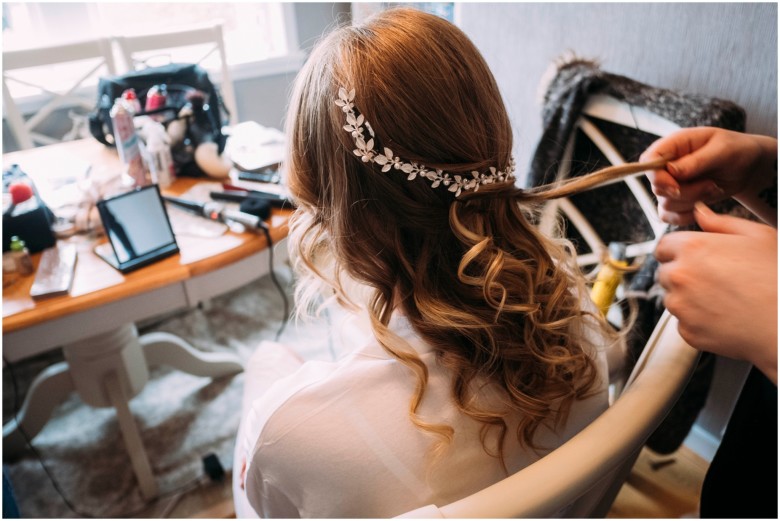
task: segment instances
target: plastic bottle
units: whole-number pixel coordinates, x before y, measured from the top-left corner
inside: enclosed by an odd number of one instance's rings
[[[601,312],[603,316],[606,316],[614,300],[618,288],[628,265],[626,258],[626,247],[625,243],[613,242],[609,246],[609,254],[607,259],[601,268],[591,291],[591,298]]]
[[[14,260],[17,272],[21,275],[28,275],[33,273],[34,269],[31,257],[24,241],[17,236],[12,236],[10,244],[11,255]]]
[[[144,163],[139,145],[139,140],[134,127],[133,118],[133,108],[129,106],[128,101],[117,97],[110,112],[116,145],[123,168],[123,184],[132,188],[145,186],[151,183],[151,178]]]
[[[165,107],[167,102],[167,87],[164,83],[159,85],[155,85],[150,88],[147,94],[144,110],[147,112],[153,111]],[[165,118],[165,114],[160,113],[149,116],[158,121],[163,121]]]
[[[140,133],[146,144],[145,150],[147,162],[152,177],[152,181],[157,183],[163,189],[169,187],[173,182],[176,175],[175,167],[171,152],[170,143],[170,139],[166,130],[162,124],[151,119],[146,119],[143,124]]]
[[[132,109],[133,114],[136,115],[140,113],[142,109],[140,102],[134,89],[130,88],[122,92],[121,96],[128,104]]]

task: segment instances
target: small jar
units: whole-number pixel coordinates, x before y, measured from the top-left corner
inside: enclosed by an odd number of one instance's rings
[[[3,274],[6,275],[12,273],[16,273],[17,269],[14,253],[10,251],[3,253]]]
[[[16,266],[16,270],[20,275],[25,276],[33,273],[34,269],[31,257],[24,241],[17,236],[12,236],[10,245],[11,255],[13,258]]]

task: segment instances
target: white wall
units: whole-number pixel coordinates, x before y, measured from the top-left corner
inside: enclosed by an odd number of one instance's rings
[[[535,98],[539,80],[551,62],[569,49],[580,56],[600,60],[605,71],[623,75],[653,86],[687,91],[731,100],[747,110],[747,131],[777,136],[777,4],[633,3],[575,3],[540,4],[536,3],[463,3],[456,6],[456,21],[480,49],[495,75],[514,125],[515,135],[515,155],[520,170],[525,172],[541,133],[541,110]]]
[[[262,125],[282,129],[290,92],[297,72],[288,73],[244,80],[234,81],[239,113],[243,121],[256,121]],[[315,3],[295,3],[294,10],[296,19],[298,42],[301,49],[308,52],[321,37],[340,23],[349,21],[350,3]]]

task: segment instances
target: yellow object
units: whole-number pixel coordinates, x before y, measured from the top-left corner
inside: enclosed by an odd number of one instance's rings
[[[601,312],[603,316],[607,315],[608,311],[614,300],[617,289],[622,280],[623,274],[627,271],[628,263],[625,259],[625,245],[618,243],[611,243],[608,256],[598,274],[591,291],[591,298]]]

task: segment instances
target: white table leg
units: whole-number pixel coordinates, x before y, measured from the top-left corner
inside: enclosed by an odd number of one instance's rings
[[[198,352],[182,339],[170,333],[155,332],[139,337],[134,325],[128,324],[111,331],[63,346],[66,361],[50,366],[35,379],[16,421],[10,422],[3,427],[4,454],[12,454],[25,448],[25,440],[19,429],[19,425],[31,440],[39,433],[55,408],[64,400],[71,391],[76,390],[83,402],[96,407],[114,407],[123,437],[143,497],[147,499],[157,496],[158,488],[134,418],[129,408],[129,400],[141,391],[149,377],[148,366],[167,365],[192,375],[214,377],[231,375],[243,371],[243,366],[236,355]]]
[[[75,388],[68,364],[64,361],[48,367],[35,378],[29,390],[24,403],[14,419],[3,426],[3,455],[13,455],[22,451],[26,445],[25,436],[31,440],[41,431],[56,407],[64,401]]]
[[[86,404],[97,407],[109,407],[113,405],[106,392],[104,383],[107,376],[113,373],[119,381],[125,395],[129,400],[141,391],[149,378],[148,367],[140,344],[136,327],[132,324],[127,324],[108,332],[94,336],[63,346],[63,353],[69,365],[76,389],[80,397]]]
[[[130,457],[132,466],[138,482],[142,497],[148,500],[158,496],[158,488],[134,418],[129,408],[129,401],[130,397],[126,395],[116,373],[110,373],[105,378],[104,382],[106,393],[115,409],[127,451]]]
[[[243,371],[243,366],[239,358],[235,355],[223,353],[207,353],[198,351],[191,347],[187,342],[175,335],[163,332],[156,332],[142,335],[140,341],[148,366],[166,365],[187,373],[198,376],[217,377],[230,375],[239,373]]]

